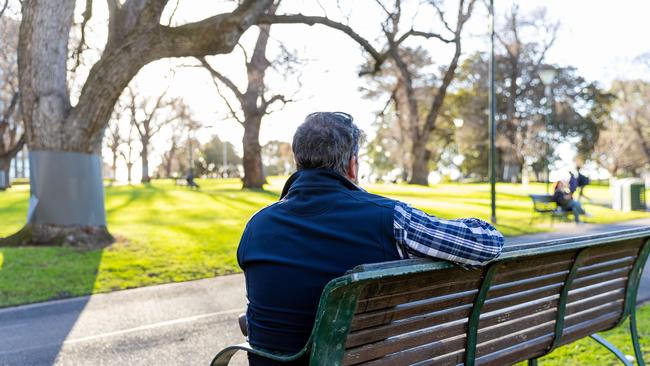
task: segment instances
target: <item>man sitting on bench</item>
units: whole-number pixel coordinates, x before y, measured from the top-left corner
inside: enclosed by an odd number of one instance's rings
[[[478,219],[446,220],[431,216],[402,202],[368,193],[357,186],[358,156],[361,133],[348,114],[340,112],[318,112],[309,115],[295,133],[292,146],[298,171],[289,178],[282,192],[280,201],[257,212],[249,221],[242,236],[237,255],[238,261],[245,274],[248,302],[247,314],[249,342],[252,346],[268,350],[290,353],[298,352],[306,343],[313,325],[321,292],[328,281],[340,276],[357,265],[416,257],[430,256],[472,266],[485,264],[501,254],[504,238],[492,225]],[[288,365],[248,354],[250,365]],[[309,362],[306,356],[290,365],[304,365]]]

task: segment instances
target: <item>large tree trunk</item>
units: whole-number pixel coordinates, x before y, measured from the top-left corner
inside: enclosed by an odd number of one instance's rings
[[[259,133],[261,121],[261,118],[252,118],[244,123],[246,127],[244,131],[243,141],[243,163],[244,169],[243,188],[262,189],[266,182],[264,174],[261,153],[261,147],[259,143]]]
[[[69,243],[76,246],[100,247],[113,241],[106,227],[101,170],[101,142],[115,103],[128,83],[143,66],[155,60],[167,57],[200,56],[230,52],[243,34],[271,4],[272,0],[245,0],[231,13],[220,14],[197,22],[175,27],[161,26],[160,19],[167,1],[135,0],[109,2],[109,31],[107,43],[100,59],[90,70],[75,107],[71,106],[67,84],[67,63],[69,34],[73,19],[75,0],[43,1],[23,0],[18,52],[19,82],[23,115],[30,155],[30,168],[38,173],[30,178],[31,195],[28,219],[25,228],[0,243],[6,245],[47,244]]]
[[[411,177],[409,184],[422,185],[428,185],[428,178],[430,171],[429,166],[431,153],[427,150],[425,145],[420,142],[415,144],[413,150],[413,161]]]
[[[133,164],[131,163],[127,163],[127,181],[129,185],[132,183],[132,168]]]
[[[259,142],[259,134],[262,117],[266,114],[269,103],[264,100],[265,86],[264,81],[266,69],[271,65],[266,56],[266,50],[270,34],[270,25],[259,25],[260,30],[250,62],[247,63],[247,71],[248,83],[246,92],[242,96],[242,105],[245,117],[244,126],[243,146],[244,154],[243,160],[244,170],[243,188],[262,189],[266,181],[264,176],[263,167],[261,156],[261,148]],[[274,13],[277,7],[273,6],[270,10],[270,13]],[[261,106],[257,101],[262,100]]]
[[[39,2],[27,0],[22,2],[22,19],[20,29],[18,53],[19,79],[22,112],[30,153],[30,170],[35,173],[30,177],[31,198],[27,224],[20,232],[4,240],[3,244],[10,245],[68,243],[79,246],[98,247],[113,241],[106,228],[101,171],[101,137],[87,142],[87,128],[71,128],[71,108],[67,85],[67,61],[69,32],[72,24],[75,0],[47,1]],[[92,104],[100,105],[112,102],[97,97]]]

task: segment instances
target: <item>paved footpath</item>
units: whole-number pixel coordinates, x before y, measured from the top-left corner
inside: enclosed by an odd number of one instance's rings
[[[149,287],[4,309],[0,309],[0,365],[196,365],[208,365],[215,352],[227,345],[243,341],[236,322],[237,315],[243,311],[245,306],[244,280],[242,275],[233,275],[209,279]],[[561,237],[590,234],[641,226],[650,226],[650,218],[612,225],[584,225],[558,224],[556,232],[531,235],[507,239],[506,245],[513,245]],[[650,268],[644,275],[639,300],[650,301]],[[246,365],[245,358],[238,354],[233,365]]]

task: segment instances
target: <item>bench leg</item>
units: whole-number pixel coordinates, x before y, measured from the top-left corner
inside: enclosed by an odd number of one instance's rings
[[[645,366],[645,363],[643,359],[643,353],[640,346],[639,341],[639,337],[636,322],[636,307],[634,307],[631,312],[630,317],[630,328],[632,341],[635,353],[637,365],[640,366]]]
[[[529,359],[527,363],[528,365],[529,366],[537,366],[538,364],[538,363],[537,359]]]
[[[625,356],[620,350],[600,336],[596,334],[591,334],[590,337],[613,353],[618,359],[622,361],[624,365],[629,366],[634,366]]]
[[[232,347],[233,348],[228,348],[223,350],[216,355],[212,361],[210,365],[213,366],[227,366],[230,362],[231,359],[237,351],[241,349]]]

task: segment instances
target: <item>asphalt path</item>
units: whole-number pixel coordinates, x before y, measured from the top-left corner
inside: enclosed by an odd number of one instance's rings
[[[0,309],[0,365],[189,365],[207,365],[217,351],[228,345],[244,342],[235,319],[246,307],[243,275],[231,275],[217,278],[156,286],[16,307]],[[531,235],[506,239],[506,246],[515,246],[537,241],[580,235],[585,235],[650,225],[650,218],[612,225],[558,225],[557,232]],[[639,295],[639,301],[650,301],[650,268],[645,272]],[[245,357],[240,354],[234,357],[233,365],[246,365]]]
[[[236,322],[238,314],[245,310],[245,298],[243,276],[233,275],[210,279],[141,288],[91,296],[4,309],[0,309],[0,365],[208,365],[215,353],[227,345],[244,341]],[[246,365],[240,355],[235,365]]]

